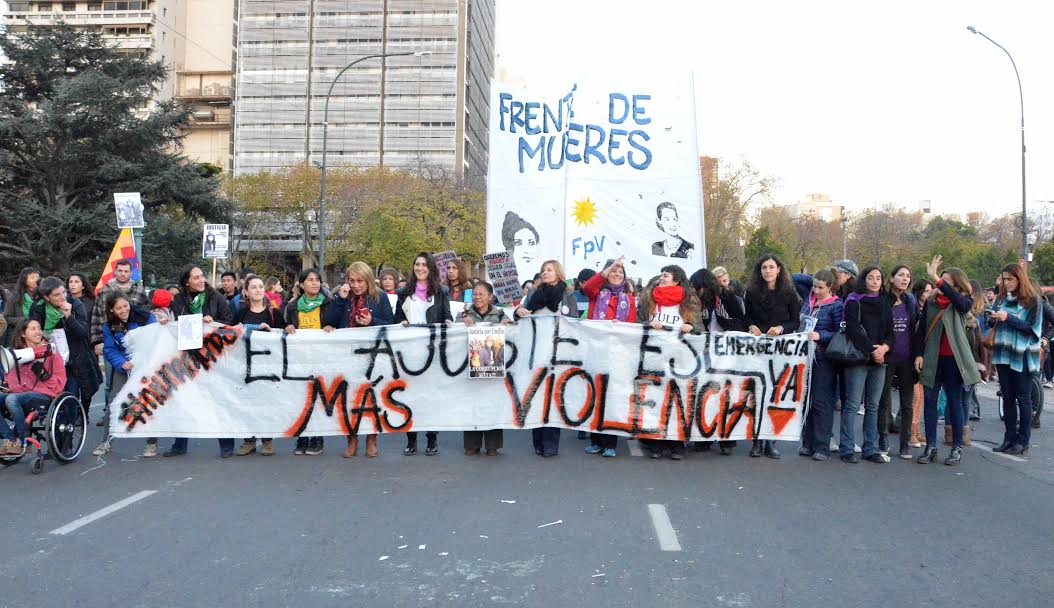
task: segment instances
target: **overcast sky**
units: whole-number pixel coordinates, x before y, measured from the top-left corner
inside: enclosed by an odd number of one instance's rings
[[[563,70],[570,74],[613,68],[623,69],[631,79],[633,70],[694,70],[700,154],[733,159],[746,156],[765,172],[782,180],[777,202],[792,202],[809,192],[822,192],[853,206],[932,199],[936,213],[985,210],[996,215],[1020,210],[1020,148],[1018,91],[1010,61],[996,46],[965,30],[971,24],[1008,48],[1017,63],[1023,83],[1028,154],[1028,202],[1054,198],[1054,3],[1046,1],[890,1],[868,4],[849,2],[739,0],[718,2],[535,0],[528,2],[498,1],[496,48],[500,62],[513,73],[543,78]]]

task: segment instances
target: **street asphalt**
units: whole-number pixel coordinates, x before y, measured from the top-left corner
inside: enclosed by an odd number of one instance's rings
[[[7,559],[0,571],[0,606],[568,606],[727,606],[731,607],[956,606],[1050,606],[1054,595],[1054,451],[1046,447],[1047,429],[1034,431],[1030,458],[1014,459],[989,452],[1003,436],[991,387],[983,387],[982,413],[961,466],[922,465],[894,458],[890,464],[818,462],[796,456],[796,445],[781,443],[782,460],[750,459],[742,442],[732,457],[690,451],[683,462],[635,457],[623,439],[613,460],[582,453],[586,443],[565,430],[559,457],[543,459],[533,455],[529,432],[506,432],[504,453],[496,457],[463,455],[460,433],[440,433],[440,455],[402,456],[403,435],[381,437],[379,458],[342,459],[343,438],[329,438],[323,456],[292,456],[292,440],[277,440],[278,455],[219,458],[215,440],[192,441],[190,454],[177,458],[141,459],[142,441],[115,441],[113,452],[99,459],[89,454],[99,435],[96,426],[80,460],[65,467],[48,460],[41,475],[31,475],[26,461],[0,471],[0,488],[11,501],[6,512]]]

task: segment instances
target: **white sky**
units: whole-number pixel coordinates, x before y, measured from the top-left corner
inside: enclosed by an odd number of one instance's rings
[[[1013,53],[1023,82],[1028,153],[1028,203],[1054,198],[1054,3],[1048,1],[898,0],[867,4],[854,2],[733,0],[697,2],[604,0],[497,0],[496,50],[499,62],[513,74],[525,76],[621,69],[626,71],[691,70],[695,72],[699,153],[730,159],[746,156],[764,172],[782,180],[776,202],[792,202],[809,192],[823,192],[855,208],[888,201],[933,200],[935,213],[953,213],[980,209],[994,215],[1020,211],[1019,96],[1010,60],[995,46],[965,29],[972,24]]]

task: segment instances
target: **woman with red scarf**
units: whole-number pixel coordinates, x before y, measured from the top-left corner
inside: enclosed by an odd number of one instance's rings
[[[604,269],[586,281],[581,287],[588,300],[589,320],[608,320],[614,322],[636,321],[636,305],[632,283],[626,280],[623,256],[615,260],[609,260]],[[590,433],[591,444],[584,451],[589,454],[601,453],[603,457],[616,457],[617,436],[599,433]]]
[[[676,264],[662,267],[660,276],[648,283],[649,287],[642,295],[637,315],[638,321],[654,329],[691,333],[700,323],[700,302],[695,290],[690,283],[684,270]],[[674,460],[682,460],[684,455],[684,442],[677,440],[664,440],[640,439],[641,443],[648,449],[650,458],[657,459],[665,455]]]

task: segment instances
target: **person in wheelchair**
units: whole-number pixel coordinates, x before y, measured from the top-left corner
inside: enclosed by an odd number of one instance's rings
[[[63,391],[67,381],[65,364],[60,354],[51,350],[43,334],[43,330],[38,320],[23,317],[14,328],[12,346],[16,349],[32,348],[43,351],[44,355],[28,363],[22,363],[8,371],[4,379],[7,388],[7,392],[0,392],[0,403],[14,424],[14,430],[4,421],[0,420],[0,456],[22,454],[25,434],[25,415],[34,400],[45,400],[49,402]]]

